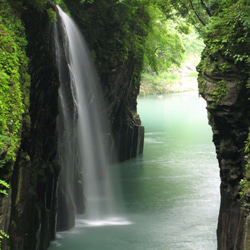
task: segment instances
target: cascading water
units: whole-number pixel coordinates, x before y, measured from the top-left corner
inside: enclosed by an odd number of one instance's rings
[[[59,107],[60,109],[57,124],[59,137],[58,158],[61,169],[59,182],[58,229],[64,229],[74,225],[74,214],[78,212],[84,212],[85,222],[89,224],[109,221],[111,216],[113,217],[115,213],[112,189],[109,176],[107,154],[105,144],[105,129],[102,127],[107,123],[103,109],[104,105],[98,84],[98,79],[86,44],[79,30],[71,18],[58,7],[58,11],[60,19],[57,26],[55,26],[55,44],[56,58],[59,74],[60,81],[59,96]],[[68,221],[64,221],[66,216]]]

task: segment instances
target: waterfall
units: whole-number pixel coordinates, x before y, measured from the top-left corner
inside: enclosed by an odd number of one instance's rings
[[[55,27],[55,41],[56,61],[58,69],[60,82],[59,95],[59,114],[57,120],[57,128],[59,140],[58,151],[58,160],[61,167],[61,171],[59,179],[58,229],[62,230],[74,225],[75,214],[80,213],[84,213],[84,219],[87,224],[103,222],[104,223],[110,221],[110,217],[114,217],[115,213],[115,206],[112,191],[112,187],[109,175],[109,167],[106,149],[109,136],[106,128],[102,126],[108,124],[105,113],[104,107],[105,107],[99,84],[98,79],[91,57],[84,39],[76,25],[71,18],[58,7],[59,21]]]

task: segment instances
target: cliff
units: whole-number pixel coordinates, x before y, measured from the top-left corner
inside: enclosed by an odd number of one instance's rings
[[[26,53],[29,58],[29,67],[28,72],[31,77],[29,113],[30,121],[28,129],[23,125],[21,145],[17,155],[17,159],[15,163],[11,182],[12,194],[11,198],[12,202],[9,234],[10,236],[10,249],[47,249],[50,239],[54,237],[55,231],[56,195],[56,190],[59,168],[56,162],[56,151],[57,147],[56,132],[57,100],[57,90],[59,86],[56,67],[54,62],[53,49],[51,45],[52,37],[52,28],[48,17],[47,12],[42,12],[34,6],[28,3],[23,3],[21,11],[21,18],[25,28],[25,33],[28,44],[26,48]]]
[[[244,3],[239,3],[232,6],[224,15],[220,16],[220,20],[214,23],[205,39],[206,47],[203,52],[202,59],[198,67],[199,75],[198,79],[199,83],[199,92],[207,101],[208,118],[213,131],[213,140],[216,147],[216,151],[220,169],[221,185],[221,202],[217,232],[218,240],[218,249],[224,250],[235,249],[250,249],[249,226],[250,219],[249,212],[250,185],[249,184],[249,137],[250,115],[250,92],[249,85],[250,81],[249,74],[250,70],[249,55],[249,29],[244,21],[244,15],[237,15],[243,12]]]

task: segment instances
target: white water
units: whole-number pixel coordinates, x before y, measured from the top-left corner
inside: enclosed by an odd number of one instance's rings
[[[60,81],[61,85],[59,91],[61,113],[58,120],[59,139],[59,161],[62,168],[60,178],[64,190],[62,192],[73,202],[72,213],[76,213],[78,204],[84,201],[79,202],[79,198],[85,199],[86,207],[84,214],[84,222],[86,225],[105,224],[113,223],[110,217],[114,217],[115,213],[115,208],[108,168],[108,162],[104,139],[105,132],[102,126],[108,122],[103,120],[105,116],[103,112],[104,103],[100,94],[100,89],[97,76],[86,44],[83,37],[72,19],[58,7],[59,14],[63,31],[63,48],[59,39],[59,30],[56,31],[56,41],[57,61],[60,77]],[[81,187],[81,182],[85,183],[82,191],[77,190]],[[66,73],[67,67],[70,73],[68,78]],[[62,63],[65,56],[67,63]],[[84,175],[84,180],[78,177]],[[69,97],[69,92],[71,92],[72,97]],[[83,192],[85,197],[80,197]],[[79,181],[79,185],[75,184]],[[64,55],[61,54],[66,51]]]

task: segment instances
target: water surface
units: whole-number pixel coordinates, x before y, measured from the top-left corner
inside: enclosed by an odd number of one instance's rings
[[[115,189],[118,202],[118,218],[112,218],[108,223],[87,225],[80,217],[75,228],[67,232],[59,233],[56,241],[52,243],[49,249],[68,250],[79,250],[83,249],[92,250],[147,250],[151,249],[166,250],[217,250],[216,239],[216,231],[219,208],[219,171],[214,148],[211,129],[208,125],[204,99],[198,97],[198,92],[187,92],[189,93],[170,94],[162,96],[151,96],[138,99],[138,112],[145,127],[145,143],[143,156],[111,167],[120,171],[112,176],[117,182]],[[121,182],[119,187],[118,180]]]

